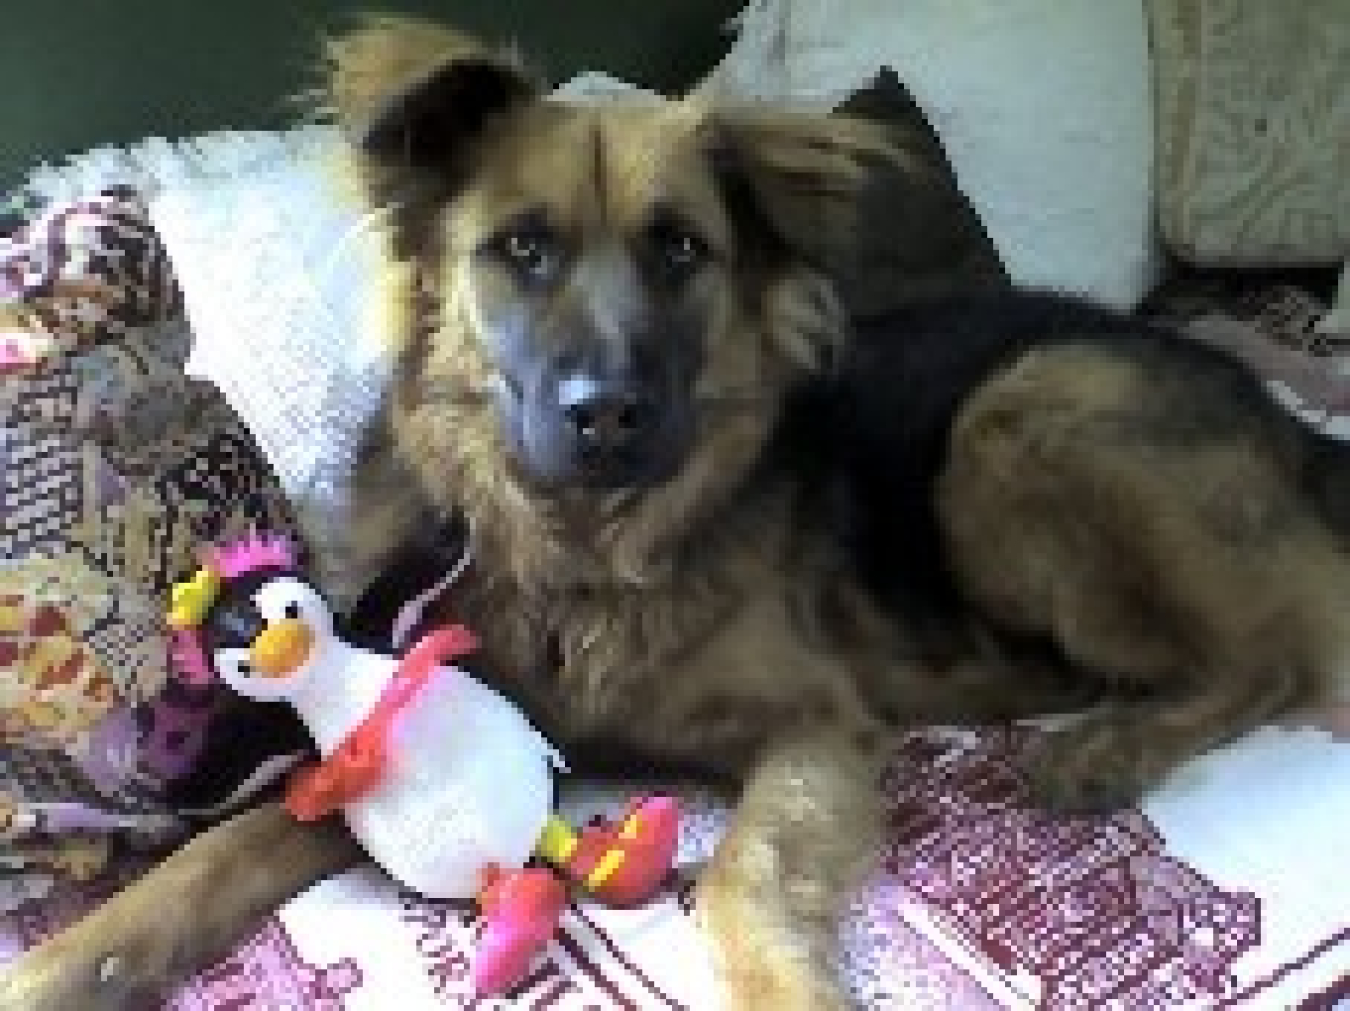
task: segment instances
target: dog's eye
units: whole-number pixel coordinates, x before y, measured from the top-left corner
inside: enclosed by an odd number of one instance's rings
[[[294,602],[288,602],[284,611],[286,618],[294,620],[300,618],[301,614],[301,610],[298,604]]]
[[[676,222],[666,221],[656,221],[649,230],[649,238],[657,258],[657,262],[663,276],[669,281],[681,281],[693,276],[709,257],[710,253],[707,243],[692,230]]]
[[[558,273],[562,263],[562,253],[559,242],[549,232],[539,229],[530,229],[504,233],[496,242],[496,247],[501,257],[522,277],[533,282],[540,283],[552,280]]]
[[[690,233],[674,235],[664,248],[663,252],[669,265],[675,268],[687,268],[700,262],[705,254],[705,249],[700,240]]]

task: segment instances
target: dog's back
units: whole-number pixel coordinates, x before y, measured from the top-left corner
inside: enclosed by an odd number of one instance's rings
[[[1138,397],[1129,423],[1141,427],[1138,438],[1165,441],[1235,438],[1244,433],[1276,444],[1319,508],[1336,515],[1350,499],[1332,493],[1326,481],[1347,468],[1312,466],[1342,453],[1339,445],[1300,423],[1273,400],[1260,377],[1242,361],[1210,345],[1187,339],[1173,328],[1057,293],[1012,290],[974,292],[914,300],[887,314],[858,321],[838,372],[806,385],[789,417],[785,438],[806,454],[797,461],[813,467],[812,480],[829,479],[846,484],[854,557],[863,575],[885,593],[912,587],[905,599],[915,603],[952,596],[953,583],[946,565],[933,491],[947,462],[952,428],[961,409],[983,384],[1035,349],[1068,344],[1082,349],[1085,381],[1114,361],[1138,369]]]
[[[834,377],[811,385],[788,433],[814,468],[811,479],[832,485],[858,572],[899,619],[924,629],[949,630],[972,618],[1039,662],[1058,664],[1108,699],[1085,729],[1055,740],[1037,770],[1048,797],[1069,805],[1115,803],[1155,783],[1180,761],[1290,707],[1323,697],[1350,640],[1338,603],[1350,589],[1345,556],[1350,452],[1286,410],[1245,362],[1162,325],[1050,293],[1010,292],[914,302],[899,312],[859,322],[846,359]]]

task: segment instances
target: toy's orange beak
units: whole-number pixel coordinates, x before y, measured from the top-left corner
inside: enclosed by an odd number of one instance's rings
[[[289,677],[304,666],[312,650],[314,635],[303,622],[293,619],[285,619],[268,625],[256,638],[250,648],[250,658],[253,669],[262,676],[279,679]]]

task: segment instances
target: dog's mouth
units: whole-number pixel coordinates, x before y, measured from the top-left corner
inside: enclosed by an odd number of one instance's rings
[[[573,489],[604,493],[626,491],[637,492],[663,485],[678,474],[688,453],[688,447],[666,436],[655,445],[612,450],[592,455],[582,454],[567,454],[560,460],[551,455],[531,451],[527,444],[518,448],[517,463],[530,483],[542,490],[559,492]]]
[[[684,455],[667,454],[664,459],[654,458],[649,455],[617,458],[599,463],[582,465],[576,478],[571,482],[575,487],[597,492],[639,491],[660,486],[674,477],[679,471]]]

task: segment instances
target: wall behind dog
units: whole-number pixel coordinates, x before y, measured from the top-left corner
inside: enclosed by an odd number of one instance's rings
[[[6,0],[0,20],[0,192],[19,184],[32,166],[106,144],[124,144],[148,136],[175,138],[221,129],[269,129],[284,125],[296,112],[283,99],[305,85],[318,34],[342,24],[351,14],[367,10],[437,16],[493,39],[515,40],[551,80],[559,81],[581,70],[602,70],[658,90],[681,91],[708,70],[730,45],[725,26],[743,4],[737,0],[648,0],[624,5],[607,0],[273,0]]]

